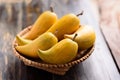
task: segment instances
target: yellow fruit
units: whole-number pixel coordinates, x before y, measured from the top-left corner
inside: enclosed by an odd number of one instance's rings
[[[57,16],[54,12],[46,11],[40,15],[32,26],[32,28],[26,35],[22,36],[27,39],[35,39],[36,38],[50,28],[57,20]]]
[[[76,15],[72,14],[68,14],[66,15],[61,18],[53,25],[47,30],[47,32],[51,32],[57,36],[58,40],[60,40],[64,38],[64,34],[69,34],[75,32],[79,27],[80,23],[79,19]]]
[[[77,35],[74,40],[75,41],[77,42],[80,50],[83,50],[91,47],[94,43],[96,38],[95,31],[94,32],[93,28],[88,25],[82,25],[76,32],[70,35],[66,34],[65,33],[64,38],[68,38],[73,39],[76,33]]]
[[[18,35],[16,37],[16,41],[20,47],[21,46],[31,43],[29,42],[32,42],[32,40],[25,39],[23,38]]]
[[[45,50],[49,49],[51,47],[57,43],[58,41],[55,35],[49,32],[45,32],[47,33],[44,33],[30,43],[23,46],[17,46],[15,47],[17,51],[26,56],[33,58],[38,58],[38,53],[37,55],[38,49]]]
[[[45,62],[55,64],[63,64],[68,62],[72,60],[76,57],[78,49],[78,47],[77,43],[69,39],[64,39],[62,40],[49,49],[45,51],[39,49],[38,52],[39,57]]]

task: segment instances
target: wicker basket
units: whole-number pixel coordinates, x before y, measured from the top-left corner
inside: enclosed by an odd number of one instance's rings
[[[94,45],[90,48],[84,51],[79,52],[76,58],[72,61],[68,63],[64,64],[48,64],[41,61],[38,61],[30,59],[20,54],[16,51],[15,46],[17,45],[16,40],[15,38],[12,45],[12,46],[15,56],[16,56],[25,63],[25,65],[34,67],[40,69],[50,72],[56,74],[60,75],[64,75],[70,68],[71,67],[83,61],[89,57],[94,50]],[[19,33],[20,36],[22,36],[28,32],[29,30],[30,32],[31,26],[30,26],[26,28]]]

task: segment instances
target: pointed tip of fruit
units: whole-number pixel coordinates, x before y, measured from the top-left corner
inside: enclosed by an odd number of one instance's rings
[[[17,42],[19,46],[25,45],[33,41],[31,40],[25,39],[22,37],[18,35],[16,37],[16,42]]]
[[[37,51],[38,55],[39,55],[43,53],[44,52],[40,49],[38,49],[38,53]]]
[[[16,35],[16,39],[19,39],[21,37],[18,35]]]
[[[43,51],[40,49],[39,48],[37,53],[40,59],[44,59],[44,55],[45,55],[44,51]]]
[[[38,49],[38,53],[42,52],[40,51],[42,50]]]
[[[68,38],[72,39],[73,37],[73,35],[66,34],[65,33],[64,38]]]
[[[16,41],[19,45],[19,43],[21,40],[19,35],[16,35]]]

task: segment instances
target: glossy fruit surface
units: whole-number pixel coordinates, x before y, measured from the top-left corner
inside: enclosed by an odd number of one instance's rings
[[[40,15],[32,26],[32,28],[26,35],[22,36],[27,39],[32,39],[32,40],[36,38],[43,33],[49,29],[57,20],[57,16],[54,12],[46,11],[44,12]]]
[[[33,41],[31,40],[25,39],[21,37],[18,35],[16,37],[16,41],[19,46],[22,46],[30,43],[31,42]]]
[[[64,39],[62,40],[55,45],[49,49],[45,51],[39,49],[38,54],[41,59],[45,62],[55,64],[63,64],[68,62],[72,60],[76,57],[78,49],[78,47],[77,43],[69,39]]]
[[[16,46],[16,50],[22,54],[29,57],[34,58],[38,58],[38,53],[37,55],[38,49],[45,50],[49,49],[50,48],[58,42],[57,38],[56,37],[56,36],[49,32],[47,32],[41,35],[30,43],[23,46]]]
[[[48,32],[51,32],[57,36],[58,40],[60,40],[64,38],[64,34],[69,34],[75,32],[79,27],[80,22],[78,17],[76,15],[72,14],[68,14],[66,15],[61,18],[53,25],[48,29]]]
[[[80,50],[88,49],[89,48],[94,44],[96,37],[95,32],[91,26],[89,25],[84,25],[80,26],[80,27],[74,34],[70,35],[67,34],[63,36],[66,38],[68,38],[73,39],[75,35],[76,33],[77,35],[74,40],[75,41],[77,42]]]

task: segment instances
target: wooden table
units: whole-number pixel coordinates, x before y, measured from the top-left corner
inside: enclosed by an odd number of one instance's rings
[[[0,80],[120,80],[120,35],[119,37],[120,30],[119,26],[120,20],[120,10],[118,9],[120,1],[112,0],[105,0],[107,1],[101,0],[38,0],[30,2],[32,0],[21,0],[17,1],[11,0],[6,1],[0,0]],[[21,61],[16,57],[14,56],[11,45],[14,38],[18,32],[19,32],[27,26],[33,23],[37,17],[40,13],[46,10],[48,10],[50,5],[52,5],[54,9],[54,12],[60,17],[64,15],[64,14],[71,13],[77,14],[80,13],[83,9],[84,13],[82,16],[79,16],[81,23],[81,24],[85,24],[92,25],[95,30],[96,34],[95,50],[89,58],[83,62],[75,66],[74,66],[63,76],[56,75],[42,70],[27,66]],[[114,15],[118,15],[115,18]]]

